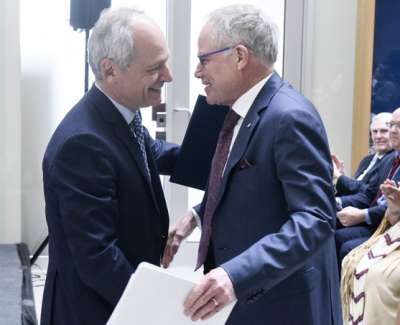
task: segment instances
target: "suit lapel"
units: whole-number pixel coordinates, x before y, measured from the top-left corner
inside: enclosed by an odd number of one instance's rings
[[[130,153],[135,162],[139,169],[142,175],[144,180],[148,186],[148,190],[150,193],[153,200],[155,206],[159,214],[162,215],[159,204],[154,191],[152,180],[154,181],[155,177],[159,177],[155,167],[152,154],[150,149],[149,149],[147,141],[145,145],[148,163],[151,176],[151,179],[149,179],[144,161],[139,146],[138,142],[134,138],[134,136],[129,128],[114,125],[114,131],[116,135],[125,146]],[[124,120],[124,126],[126,123]],[[156,181],[160,181],[157,178]],[[128,130],[128,132],[125,131]]]
[[[125,146],[134,160],[141,173],[144,180],[147,185],[155,206],[160,215],[162,215],[158,200],[154,191],[154,185],[156,181],[159,182],[159,176],[156,169],[151,151],[148,145],[148,141],[145,139],[145,145],[148,163],[151,176],[149,179],[147,172],[145,164],[138,142],[134,138],[134,136],[128,125],[124,119],[122,126],[117,123],[114,124],[114,132],[116,135]]]
[[[243,121],[228,159],[223,177],[218,200],[219,202],[222,197],[226,188],[227,181],[232,170],[239,161],[247,148],[250,139],[259,122],[261,110],[262,111],[267,108],[272,98],[282,85],[282,81],[278,74],[274,72],[258,94]]]
[[[144,160],[137,141],[135,141],[134,136],[129,128],[130,127],[122,127],[115,124],[114,127],[114,132],[115,134],[125,146],[131,155],[147,184],[150,185],[149,179],[146,168]]]
[[[151,185],[150,190],[153,198],[154,204],[159,213],[160,216],[162,216],[161,221],[164,226],[164,228],[168,228],[169,219],[168,216],[168,210],[165,204],[164,196],[160,179],[156,164],[151,151],[150,147],[147,141],[146,146],[146,150],[151,178]],[[165,217],[167,218],[162,218]]]
[[[103,119],[110,123],[114,133],[119,140],[123,143],[128,151],[135,162],[143,177],[146,183],[151,187],[150,181],[147,176],[147,172],[144,161],[142,155],[140,151],[139,144],[135,141],[134,136],[132,132],[124,119],[113,104],[111,102],[96,86],[93,86],[87,94],[87,98],[95,104],[95,107],[99,112]]]
[[[125,120],[112,103],[97,87],[93,86],[86,96],[87,100],[91,101],[94,105],[95,109],[99,112],[100,116],[109,124],[112,131],[120,142],[121,141],[132,158],[141,174],[153,201],[164,228],[168,228],[168,212],[160,206],[159,201],[156,196],[162,194],[161,186],[156,168],[154,162],[151,151],[146,140],[146,150],[150,171],[152,176],[152,180],[149,179],[145,165],[139,145],[135,139],[133,134]],[[153,186],[161,188],[155,191]]]

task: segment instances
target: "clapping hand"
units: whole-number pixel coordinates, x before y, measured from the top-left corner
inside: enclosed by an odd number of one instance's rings
[[[400,216],[400,189],[399,187],[400,183],[399,181],[396,185],[396,182],[392,180],[385,180],[383,184],[381,184],[380,189],[385,197],[387,201],[388,205],[388,211],[387,216],[389,221],[392,225],[396,222],[397,222]]]

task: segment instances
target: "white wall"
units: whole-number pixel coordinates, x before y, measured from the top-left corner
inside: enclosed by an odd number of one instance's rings
[[[21,140],[20,79],[19,32],[19,0],[4,0],[0,2],[0,113],[0,243],[12,243],[21,241],[21,174],[20,170],[21,162]]]
[[[336,153],[345,161],[346,171],[350,174],[351,160],[352,130],[352,121],[354,82],[356,37],[357,1],[341,0],[330,1],[320,0],[310,1],[312,34],[305,37],[312,37],[312,58],[305,73],[310,75],[310,88],[304,91],[319,110],[327,130],[331,151]]]
[[[20,0],[21,42],[21,100],[22,114],[20,122],[22,126],[21,142],[22,148],[21,158],[22,192],[22,240],[27,243],[32,253],[36,249],[47,234],[42,178],[42,158],[48,142],[54,130],[67,111],[77,102],[84,93],[84,58],[85,44],[84,33],[75,32],[69,24],[69,0],[41,0],[39,5],[36,1],[26,0]]]

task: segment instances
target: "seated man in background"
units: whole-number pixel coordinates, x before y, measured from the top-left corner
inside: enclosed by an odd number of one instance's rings
[[[397,182],[400,178],[399,168],[400,164],[400,160],[398,157],[398,150],[400,150],[400,107],[393,112],[391,120],[389,124],[389,136],[391,145],[394,151],[385,156],[382,161],[379,170],[368,183],[368,186],[355,194],[337,198],[337,205],[339,212],[337,213],[338,225],[335,236],[339,267],[344,256],[357,246],[363,243],[372,235],[380,223],[385,213],[387,206],[386,201],[378,187],[387,179],[391,179]]]
[[[332,160],[334,168],[333,178],[334,184],[336,187],[336,195],[338,196],[354,194],[360,191],[363,187],[367,186],[373,175],[378,172],[381,165],[382,158],[387,154],[391,152],[392,150],[389,139],[389,125],[392,115],[391,113],[385,112],[373,117],[370,127],[371,136],[373,144],[373,149],[374,153],[369,154],[362,159],[355,173],[353,178],[345,175],[344,176],[343,165],[336,155],[332,155]]]
[[[351,324],[376,325],[380,324],[391,325],[400,325],[400,222],[400,190],[394,181],[388,180],[380,187],[388,205],[387,212],[379,227],[370,239],[350,252],[343,261],[343,267],[341,287],[343,318],[343,324]]]

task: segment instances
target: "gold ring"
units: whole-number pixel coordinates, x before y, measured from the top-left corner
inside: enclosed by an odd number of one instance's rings
[[[219,303],[218,302],[215,298],[211,298],[211,300],[216,308],[217,306],[218,308]]]

